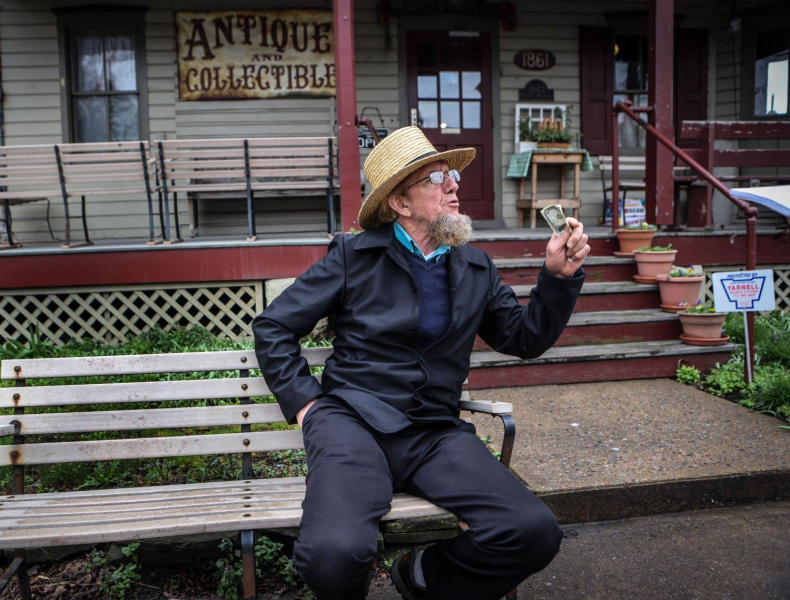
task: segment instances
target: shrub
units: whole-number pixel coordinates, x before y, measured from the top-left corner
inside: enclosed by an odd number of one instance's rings
[[[676,378],[678,382],[688,385],[693,385],[699,383],[701,380],[701,373],[697,368],[691,365],[680,365],[676,372]]]

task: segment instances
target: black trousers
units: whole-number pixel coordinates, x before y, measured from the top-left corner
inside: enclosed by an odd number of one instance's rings
[[[476,436],[473,425],[426,427],[413,426],[394,434],[383,434],[368,426],[357,414],[340,400],[324,396],[308,411],[302,425],[308,465],[307,487],[300,535],[294,547],[295,565],[300,576],[321,600],[350,600],[364,597],[363,583],[376,554],[379,521],[389,510],[393,492],[405,492],[424,498],[444,508],[469,524],[469,530],[449,541],[431,546],[423,554],[422,565],[430,599],[474,600],[499,599],[528,576],[545,568],[558,552],[564,534],[551,511],[487,450]]]

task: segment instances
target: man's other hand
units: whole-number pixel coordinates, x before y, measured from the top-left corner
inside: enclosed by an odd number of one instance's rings
[[[583,233],[583,224],[575,218],[566,217],[567,226],[560,237],[553,235],[546,248],[546,268],[555,276],[568,278],[572,276],[581,265],[590,251],[587,235]]]
[[[297,422],[300,427],[302,426],[302,422],[305,415],[311,406],[315,403],[317,399],[313,399],[305,405],[298,411],[296,416]]]

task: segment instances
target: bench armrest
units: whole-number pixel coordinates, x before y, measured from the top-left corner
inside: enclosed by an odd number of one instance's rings
[[[501,417],[504,431],[500,460],[502,464],[509,468],[513,448],[515,439],[515,422],[512,416],[512,404],[508,403],[483,401],[461,400],[459,403],[459,409],[473,412],[479,412],[490,414],[495,417]]]
[[[4,424],[0,424],[0,437],[7,436],[16,435],[18,432],[17,426],[12,424],[6,424],[2,423]]]

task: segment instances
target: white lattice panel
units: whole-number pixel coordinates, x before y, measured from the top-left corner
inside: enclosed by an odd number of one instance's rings
[[[69,288],[13,290],[0,294],[0,339],[26,341],[29,337],[29,327],[38,325],[42,338],[60,346],[72,339],[93,338],[111,344],[127,341],[127,337],[155,328],[168,330],[176,326],[202,326],[217,336],[237,339],[250,338],[250,322],[264,307],[262,282],[223,282],[191,284]]]
[[[776,307],[784,313],[790,311],[790,266],[784,264],[782,265],[758,265],[757,269],[772,269],[774,273],[774,288]],[[716,272],[743,270],[730,266],[704,267],[706,277],[704,291],[704,300],[712,302],[714,301],[712,278],[712,274]]]

